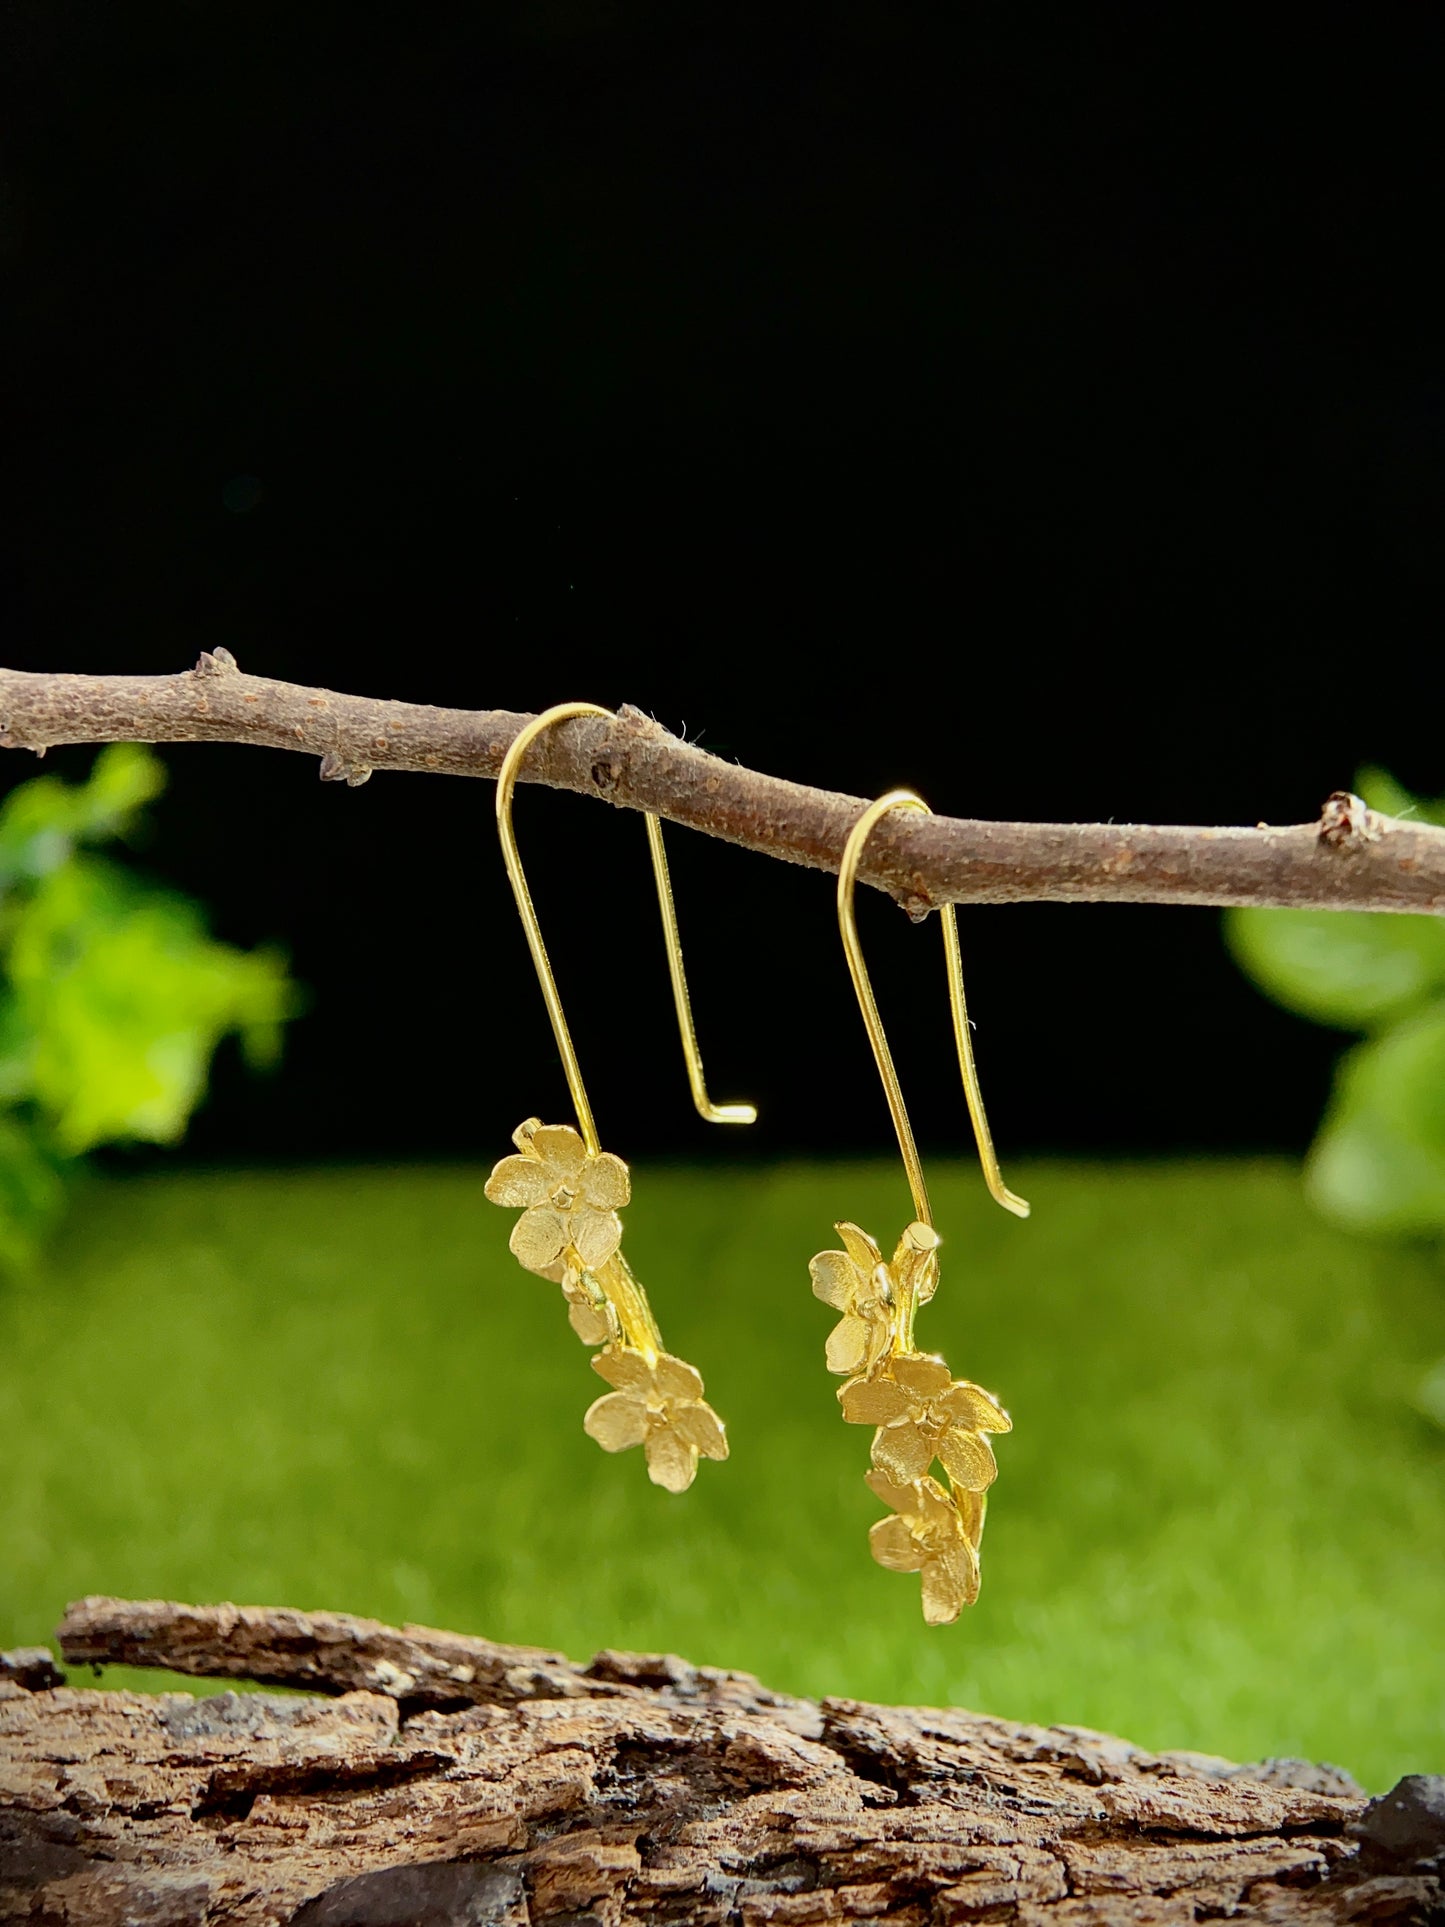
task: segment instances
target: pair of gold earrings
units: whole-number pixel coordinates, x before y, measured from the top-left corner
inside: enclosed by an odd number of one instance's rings
[[[887,1569],[921,1574],[923,1614],[929,1624],[951,1623],[979,1594],[979,1551],[988,1489],[997,1473],[988,1435],[1009,1431],[1010,1421],[995,1399],[971,1381],[955,1379],[943,1359],[915,1348],[915,1315],[938,1288],[938,1245],[921,1164],[861,951],[854,912],[855,879],[867,839],[878,822],[896,808],[929,813],[921,797],[900,789],[870,804],[850,831],[840,867],[836,903],[845,952],[903,1157],[915,1211],[890,1260],[857,1224],[836,1224],[843,1248],[817,1254],[810,1267],[814,1293],[842,1316],[825,1343],[827,1368],[846,1380],[837,1393],[845,1421],[874,1428],[867,1484],[889,1510],[869,1533],[873,1557]],[[509,1246],[524,1267],[560,1285],[574,1331],[594,1352],[592,1366],[611,1388],[585,1414],[584,1429],[609,1453],[641,1444],[652,1482],[677,1493],[692,1485],[700,1458],[727,1459],[727,1434],[694,1367],[666,1350],[646,1293],[623,1256],[620,1211],[631,1199],[630,1171],[600,1141],[519,855],[512,819],[514,787],[527,750],[549,727],[573,718],[614,714],[593,704],[571,703],[550,708],[518,732],[498,773],[496,810],[503,855],[572,1097],[578,1128],[527,1119],[513,1135],[516,1152],[498,1162],[484,1189],[491,1202],[520,1211]],[[645,816],[678,1023],[695,1107],[709,1123],[748,1124],[757,1117],[751,1104],[715,1106],[708,1096],[690,1005],[660,820]],[[988,1188],[997,1202],[1022,1217],[1030,1208],[1003,1184],[985,1115],[972,1053],[954,908],[941,909],[953,1026],[968,1107]]]

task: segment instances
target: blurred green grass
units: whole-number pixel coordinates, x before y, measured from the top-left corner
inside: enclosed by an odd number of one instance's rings
[[[1349,1239],[1309,1215],[1292,1165],[1222,1162],[1133,1168],[1038,1165],[1012,1173],[1036,1209],[1027,1227],[989,1206],[973,1166],[936,1167],[930,1178],[945,1245],[941,1292],[920,1318],[920,1342],[1003,1395],[1015,1418],[988,1524],[983,1601],[951,1630],[922,1627],[915,1580],[881,1572],[868,1557],[867,1432],[841,1424],[821,1356],[830,1314],[810,1296],[806,1262],[848,1215],[891,1245],[909,1210],[893,1165],[636,1170],[626,1241],[673,1349],[700,1365],[734,1450],[679,1500],[650,1487],[638,1452],[606,1458],[581,1433],[585,1405],[602,1389],[552,1287],[519,1271],[505,1248],[511,1217],[482,1200],[482,1170],[411,1169],[97,1179],[84,1192],[44,1274],[0,1285],[0,1645],[48,1638],[64,1600],[90,1591],[343,1609],[587,1652],[607,1644],[750,1668],[778,1688],[938,1704],[1101,1727],[1152,1746],[1337,1760],[1374,1788],[1445,1762],[1445,1439],[1408,1402],[1427,1364],[1445,1350],[1445,1289],[1429,1253]]]

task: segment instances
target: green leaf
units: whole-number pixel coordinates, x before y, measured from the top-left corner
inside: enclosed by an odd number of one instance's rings
[[[1414,796],[1384,770],[1374,766],[1365,766],[1356,775],[1355,790],[1369,808],[1383,814],[1445,827],[1445,800],[1430,802]]]
[[[1421,1382],[1416,1393],[1414,1403],[1419,1411],[1445,1430],[1445,1359],[1440,1359]]]
[[[179,1138],[202,1095],[212,1055],[223,1035],[235,1031],[253,1062],[274,1058],[281,1024],[296,1008],[283,957],[271,951],[243,952],[210,939],[195,905],[142,883],[97,858],[78,858],[45,876],[11,935],[9,965],[14,1000],[13,1033],[29,1040],[31,1091],[66,1154],[77,1154],[103,1142],[129,1138],[169,1143]]]
[[[98,1143],[123,1139],[176,1140],[202,1097],[212,1058],[221,1039],[234,1032],[252,1064],[272,1063],[279,1054],[281,1025],[298,1007],[284,957],[270,951],[242,952],[210,938],[197,905],[80,851],[83,846],[122,835],[165,784],[164,766],[141,745],[114,745],[101,752],[81,784],[49,775],[21,784],[0,809],[0,1265],[21,1263],[33,1253],[63,1206],[66,1163]]]
[[[1312,1198],[1328,1216],[1354,1227],[1379,1231],[1414,1232],[1437,1230],[1445,1223],[1445,1004],[1437,1004],[1349,1052],[1338,1069],[1334,1096],[1306,1167],[1306,1187]]]
[[[115,744],[101,751],[84,783],[75,786],[56,776],[37,777],[13,789],[0,809],[0,887],[41,879],[66,863],[78,845],[118,837],[131,827],[141,809],[165,788],[165,768],[147,748],[132,744]]]
[[[1348,1029],[1370,1029],[1409,1011],[1445,987],[1445,917],[1356,912],[1246,908],[1225,912],[1225,936],[1236,961],[1264,992],[1287,1008],[1314,1021]]]
[[[22,1265],[32,1258],[59,1215],[64,1199],[64,1179],[58,1162],[44,1149],[34,1129],[18,1116],[0,1113],[0,1266]]]
[[[4,986],[0,984],[0,1105],[7,1106],[28,1098],[33,1085],[35,1038],[26,1014],[19,1002]]]

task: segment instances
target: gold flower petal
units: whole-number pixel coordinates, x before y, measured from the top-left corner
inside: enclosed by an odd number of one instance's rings
[[[931,1474],[918,1480],[913,1487],[916,1498],[914,1511],[925,1526],[947,1525],[958,1515],[956,1498]]]
[[[965,1542],[960,1539],[957,1546],[927,1559],[922,1567],[921,1584],[923,1615],[928,1625],[950,1624],[957,1620],[964,1606],[976,1598],[978,1590],[978,1568]]]
[[[615,1391],[603,1395],[590,1406],[584,1418],[584,1430],[607,1452],[617,1452],[642,1443],[648,1434],[646,1406],[632,1393]]]
[[[964,1590],[964,1604],[970,1607],[977,1602],[981,1587],[981,1572],[977,1546],[966,1541],[951,1557],[957,1561]]]
[[[704,1389],[702,1377],[693,1366],[677,1357],[662,1352],[658,1357],[654,1375],[657,1390],[664,1398],[690,1401],[700,1399]]]
[[[926,1305],[934,1296],[938,1285],[940,1269],[936,1254],[928,1254],[918,1261],[913,1281],[915,1303],[919,1306]]]
[[[976,1550],[981,1540],[987,1503],[985,1494],[960,1488],[953,1495],[967,1540]]]
[[[715,1412],[704,1400],[678,1402],[671,1412],[672,1427],[680,1438],[702,1455],[717,1461],[725,1460],[729,1454],[725,1428]]]
[[[608,1342],[617,1336],[617,1321],[609,1305],[595,1305],[582,1294],[568,1298],[568,1320],[580,1340],[586,1345],[600,1345]]]
[[[539,1206],[525,1211],[514,1226],[508,1245],[521,1264],[530,1270],[542,1271],[556,1262],[568,1244],[568,1228],[566,1218],[552,1207]]]
[[[885,1378],[856,1378],[839,1389],[837,1394],[845,1421],[850,1423],[881,1426],[908,1415],[913,1407],[908,1394],[900,1387]]]
[[[907,1484],[918,1479],[926,1472],[934,1457],[933,1445],[912,1421],[906,1419],[898,1423],[880,1428],[875,1435],[871,1450],[873,1464],[883,1470],[896,1484]]]
[[[644,1393],[651,1388],[652,1372],[646,1360],[638,1353],[622,1346],[612,1346],[595,1355],[591,1361],[593,1369],[616,1388]]]
[[[602,1211],[588,1204],[582,1203],[575,1206],[569,1214],[569,1240],[584,1268],[590,1271],[598,1270],[618,1249],[622,1236],[621,1222],[613,1210]]]
[[[942,1358],[914,1353],[901,1355],[894,1360],[890,1369],[893,1377],[920,1398],[929,1398],[948,1387],[951,1381],[951,1372]]]
[[[570,1126],[538,1125],[531,1134],[531,1144],[537,1156],[552,1169],[554,1182],[580,1169],[587,1157],[585,1145],[579,1133]]]
[[[825,1345],[825,1361],[828,1371],[852,1377],[862,1371],[871,1361],[873,1329],[868,1322],[849,1314],[830,1333]],[[885,1325],[883,1331],[885,1345],[887,1333]]]
[[[935,1411],[947,1416],[951,1423],[963,1430],[982,1432],[1006,1433],[1012,1430],[1011,1419],[988,1393],[970,1381],[957,1381],[943,1398],[936,1401]]]
[[[896,1515],[878,1521],[870,1528],[869,1539],[872,1556],[882,1566],[891,1571],[908,1572],[921,1570],[925,1556],[915,1543],[905,1519]]]
[[[626,1205],[630,1197],[630,1178],[628,1167],[621,1159],[610,1153],[601,1153],[586,1162],[581,1174],[581,1192],[588,1203],[604,1210],[613,1210]]]
[[[649,1475],[652,1482],[671,1492],[678,1493],[685,1491],[695,1479],[698,1461],[698,1451],[683,1440],[669,1427],[660,1426],[648,1433],[645,1449]]]
[[[920,1503],[918,1489],[910,1484],[899,1484],[890,1479],[886,1473],[875,1468],[865,1473],[865,1482],[876,1497],[898,1514],[908,1516],[917,1514]]]
[[[549,1184],[545,1173],[536,1158],[514,1154],[504,1158],[497,1163],[484,1187],[484,1195],[493,1203],[510,1208],[526,1208],[544,1203],[549,1195]]]
[[[972,1491],[984,1491],[997,1478],[997,1466],[987,1440],[977,1434],[956,1430],[945,1432],[938,1445],[937,1455],[954,1483]]]
[[[847,1253],[866,1277],[882,1262],[882,1254],[874,1240],[858,1226],[848,1221],[836,1223],[835,1228],[841,1238]]]
[[[871,1373],[888,1352],[893,1332],[893,1321],[889,1319],[881,1319],[870,1322],[865,1360],[862,1369]]]
[[[834,1309],[846,1310],[861,1281],[856,1267],[846,1252],[829,1250],[818,1254],[810,1262],[810,1273],[814,1295]]]

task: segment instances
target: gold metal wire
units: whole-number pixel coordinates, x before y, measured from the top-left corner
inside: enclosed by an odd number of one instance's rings
[[[859,817],[847,838],[839,870],[837,900],[839,924],[850,972],[884,1088],[919,1221],[933,1228],[924,1174],[896,1072],[862,954],[854,907],[855,878],[869,835],[880,820],[895,809],[932,814],[924,800],[912,791],[894,790],[874,801]],[[966,1099],[986,1184],[996,1202],[1019,1217],[1028,1217],[1030,1205],[1005,1187],[989,1130],[972,1049],[954,905],[948,903],[941,910],[953,1027]]]
[[[601,1145],[534,906],[521,863],[512,817],[513,795],[518,773],[529,746],[554,724],[586,715],[613,719],[614,712],[586,702],[556,705],[536,717],[520,731],[505,754],[497,782],[496,813],[504,860],[562,1061],[580,1130],[589,1153],[598,1154]],[[694,1104],[706,1122],[749,1124],[758,1116],[752,1104],[714,1105],[708,1095],[687,986],[675,909],[659,818],[645,815],[678,1023]]]

